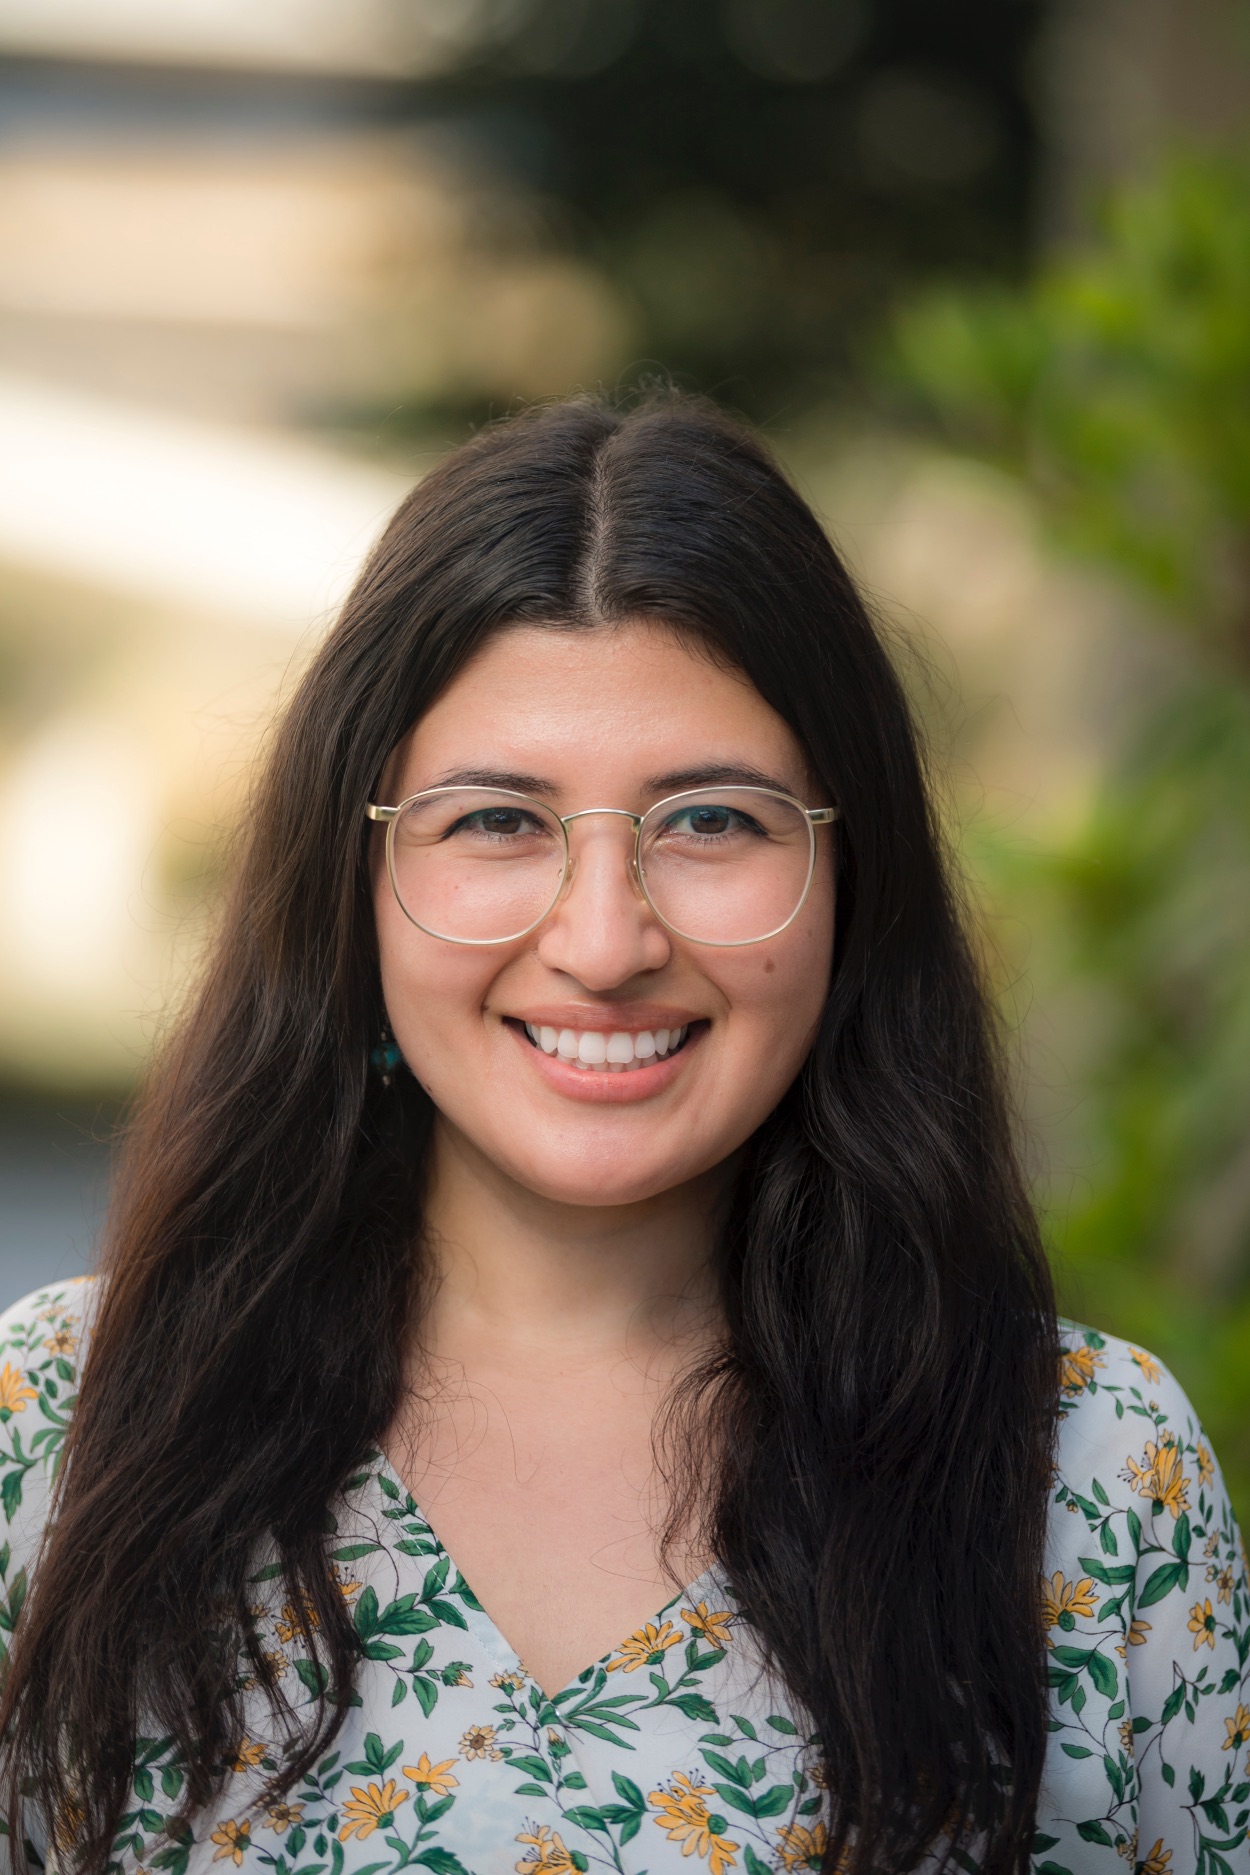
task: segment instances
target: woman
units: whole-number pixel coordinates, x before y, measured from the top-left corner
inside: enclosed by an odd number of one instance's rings
[[[812,515],[757,443],[694,403],[664,398],[626,414],[583,400],[494,428],[448,458],[401,506],[283,721],[257,791],[236,883],[198,999],[167,1048],[133,1126],[99,1291],[48,1290],[6,1317],[4,1501],[10,1626],[42,1538],[4,1695],[13,1840],[51,1841],[60,1868],[474,1872],[991,1869],[1246,1870],[1248,1594],[1229,1503],[1184,1396],[1147,1354],[1055,1321],[1044,1259],[1013,1151],[984,999],[943,862],[904,700],[860,599]],[[71,1417],[78,1337],[91,1345]]]

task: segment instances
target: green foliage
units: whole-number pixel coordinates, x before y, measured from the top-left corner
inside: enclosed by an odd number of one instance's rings
[[[886,380],[946,441],[1012,469],[1032,488],[1061,545],[1122,575],[1144,596],[1142,630],[1171,632],[1175,672],[1166,697],[1144,704],[1128,748],[1110,757],[1100,794],[1082,825],[1055,850],[1031,853],[974,829],[969,854],[988,897],[1030,928],[1037,995],[1083,999],[1096,1017],[1073,1108],[1091,1171],[1074,1188],[1055,1179],[1042,1198],[1067,1306],[1155,1348],[1188,1386],[1229,1472],[1244,1522],[1250,1509],[1250,171],[1229,161],[1183,159],[1110,201],[1094,243],[1054,261],[1024,290],[947,291],[903,311],[892,336]]]
[[[1172,606],[1177,620],[1250,666],[1250,569],[1246,562],[1250,488],[1250,175],[1240,165],[1177,160],[1154,185],[1130,189],[1108,203],[1095,244],[1048,267],[1026,291],[945,292],[928,297],[903,314],[895,329],[894,374],[911,399],[961,447],[971,446],[1018,470],[1042,496],[1067,545],[1124,569]]]

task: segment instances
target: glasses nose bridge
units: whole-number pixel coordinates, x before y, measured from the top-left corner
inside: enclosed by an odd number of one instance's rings
[[[583,810],[578,810],[571,814],[559,817],[566,831],[572,822],[585,817],[599,815],[612,815],[625,818],[630,821],[635,834],[642,823],[643,816],[634,814],[627,810],[608,807],[596,807]]]
[[[644,817],[624,809],[608,807],[593,807],[562,816],[557,816],[564,831],[566,844],[566,866],[559,897],[565,899],[572,887],[577,867],[576,858],[569,843],[569,828],[571,823],[587,817],[607,815],[626,819],[630,824],[633,837],[632,849],[627,859],[627,870],[633,889],[645,898],[638,871],[638,836]]]

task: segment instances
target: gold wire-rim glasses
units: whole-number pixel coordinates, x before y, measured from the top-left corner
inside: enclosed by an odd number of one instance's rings
[[[386,864],[391,887],[400,909],[414,926],[437,940],[478,947],[515,942],[535,931],[552,913],[566,889],[572,858],[567,829],[573,821],[593,815],[609,814],[630,820],[634,835],[634,849],[629,864],[630,876],[653,914],[665,928],[684,941],[719,948],[737,948],[766,941],[780,934],[800,915],[809,893],[816,863],[816,827],[835,823],[841,811],[833,806],[811,808],[785,791],[751,784],[731,784],[733,794],[751,794],[785,802],[805,817],[809,832],[809,857],[806,877],[800,897],[788,917],[771,930],[752,938],[723,940],[692,937],[668,920],[656,905],[647,886],[641,860],[642,828],[651,817],[676,803],[717,792],[715,783],[712,788],[686,789],[655,802],[641,815],[620,808],[592,807],[561,817],[548,803],[517,790],[451,785],[420,790],[393,806],[369,802],[364,809],[367,820],[386,825]],[[416,918],[404,902],[397,879],[394,858],[395,830],[403,814],[419,800],[466,792],[529,804],[559,823],[564,841],[564,855],[556,888],[548,905],[530,924],[509,935],[490,938],[463,938],[436,931]]]

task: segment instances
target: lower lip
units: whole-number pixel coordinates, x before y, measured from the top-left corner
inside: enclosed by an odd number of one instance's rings
[[[664,1090],[677,1078],[687,1058],[698,1045],[706,1031],[706,1023],[693,1024],[682,1048],[675,1053],[641,1067],[614,1073],[609,1070],[581,1068],[557,1055],[549,1055],[529,1041],[522,1026],[508,1019],[505,1024],[536,1069],[553,1089],[565,1097],[593,1103],[622,1104],[649,1098]]]

